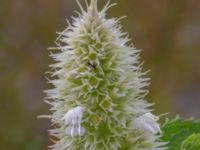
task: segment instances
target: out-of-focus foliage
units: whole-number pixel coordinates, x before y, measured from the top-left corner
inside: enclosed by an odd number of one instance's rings
[[[196,150],[200,149],[199,145],[200,143],[199,132],[200,134],[200,121],[196,121],[192,119],[183,121],[178,117],[170,121],[168,121],[163,125],[162,130],[163,133],[162,138],[163,142],[164,141],[169,143],[167,145],[169,149],[167,150]]]
[[[200,148],[200,134],[193,134],[190,136],[185,140],[184,141],[181,147],[181,150],[199,150]]]
[[[0,104],[0,116],[1,120],[0,127],[0,150],[30,150],[32,149],[43,150],[47,149],[49,142],[46,130],[50,128],[50,122],[47,120],[40,120],[36,119],[37,115],[48,113],[48,107],[42,100],[45,96],[42,91],[48,89],[44,75],[44,72],[48,70],[48,64],[52,64],[50,57],[49,59],[47,48],[54,45],[52,41],[57,37],[55,31],[62,31],[66,25],[65,19],[75,14],[73,10],[79,9],[74,0],[1,0],[0,5]],[[119,17],[126,15],[128,18],[121,21],[125,31],[129,32],[134,44],[139,49],[143,49],[141,59],[145,61],[144,66],[145,69],[152,69],[149,75],[152,79],[149,89],[150,93],[147,99],[156,103],[155,108],[159,113],[168,112],[172,115],[179,114],[184,117],[194,116],[200,118],[200,110],[199,112],[200,100],[199,82],[200,80],[200,41],[200,0],[112,0],[112,2],[117,2],[119,6],[113,7],[108,16],[114,16]],[[101,6],[108,0],[99,0]]]

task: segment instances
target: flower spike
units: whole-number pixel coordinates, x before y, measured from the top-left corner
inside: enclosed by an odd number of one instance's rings
[[[149,91],[144,89],[148,84],[148,78],[145,78],[146,73],[142,71],[141,65],[139,62],[139,51],[133,45],[129,44],[130,40],[128,34],[121,31],[120,19],[115,18],[107,19],[106,12],[109,8],[115,5],[108,2],[100,11],[97,6],[98,0],[90,0],[90,3],[86,0],[86,7],[85,9],[78,0],[76,0],[81,10],[77,17],[73,17],[72,21],[64,31],[59,33],[56,43],[58,47],[56,53],[52,53],[51,57],[57,62],[50,66],[52,70],[52,79],[48,80],[55,87],[47,91],[47,98],[46,102],[50,104],[52,113],[49,117],[56,128],[50,130],[50,135],[55,137],[58,140],[49,148],[52,150],[164,150],[163,143],[159,141],[159,135],[160,130],[157,117],[151,113],[151,104],[143,99]]]

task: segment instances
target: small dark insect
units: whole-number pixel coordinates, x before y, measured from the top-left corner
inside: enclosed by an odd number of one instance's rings
[[[96,69],[96,65],[89,62],[88,61],[88,64],[92,69]]]

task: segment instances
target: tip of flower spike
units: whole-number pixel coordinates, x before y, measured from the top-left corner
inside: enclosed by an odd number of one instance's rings
[[[90,7],[97,8],[97,2],[99,1],[95,0],[90,0]]]
[[[96,15],[98,12],[97,3],[99,2],[96,0],[92,0],[90,1],[89,12],[93,15],[91,16],[96,16]]]

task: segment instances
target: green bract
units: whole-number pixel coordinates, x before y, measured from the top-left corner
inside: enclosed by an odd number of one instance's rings
[[[55,88],[47,91],[47,101],[51,106],[52,115],[50,117],[52,122],[56,127],[50,131],[50,135],[56,136],[56,143],[49,148],[55,150],[162,150],[163,143],[158,141],[158,136],[154,134],[160,131],[159,126],[157,123],[158,118],[150,113],[150,105],[144,98],[148,91],[143,89],[148,85],[148,79],[144,77],[139,60],[138,50],[131,45],[127,44],[130,40],[127,34],[122,32],[119,23],[119,19],[114,18],[106,19],[106,11],[113,5],[108,2],[102,10],[98,11],[97,6],[97,0],[91,0],[90,4],[86,3],[86,10],[78,3],[81,9],[81,13],[78,13],[78,17],[73,18],[73,23],[68,25],[67,29],[61,32],[56,42],[58,46],[51,56],[57,62],[52,65],[52,78],[51,82]]]

